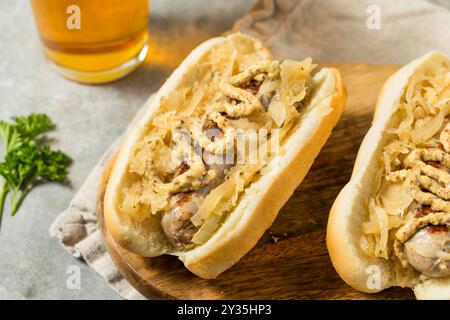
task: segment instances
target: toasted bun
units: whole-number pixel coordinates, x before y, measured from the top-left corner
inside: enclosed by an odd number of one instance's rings
[[[126,139],[118,155],[107,186],[104,202],[105,224],[116,241],[124,247],[142,256],[150,257],[165,254],[177,255],[194,274],[206,279],[213,278],[234,264],[255,245],[265,231],[273,222],[278,212],[304,177],[339,119],[346,99],[346,94],[339,71],[332,69],[322,69],[314,77],[314,93],[305,115],[298,126],[294,128],[284,145],[285,152],[278,161],[276,168],[250,185],[226,221],[206,243],[188,251],[182,252],[177,251],[171,246],[162,230],[159,216],[155,215],[141,223],[125,223],[121,216],[118,200],[124,185],[127,181],[130,155],[133,147],[141,135],[142,129],[152,116],[153,112],[158,109],[160,99],[176,87],[185,75],[192,71],[195,65],[209,50],[227,41],[235,41],[237,48],[244,45],[257,53],[262,57],[270,58],[270,54],[259,41],[241,34],[234,34],[227,37],[215,38],[204,43],[194,50],[171,76],[160,90],[154,100],[149,104],[147,113]]]
[[[360,147],[355,163],[351,179],[339,194],[332,207],[328,221],[327,238],[327,245],[332,262],[336,270],[343,280],[355,289],[365,292],[377,292],[389,287],[399,285],[396,282],[392,263],[384,259],[370,258],[363,253],[359,247],[359,242],[362,235],[362,225],[368,214],[367,202],[373,191],[374,187],[372,183],[378,171],[381,170],[379,161],[383,148],[386,143],[386,130],[393,114],[396,110],[396,103],[400,98],[412,75],[426,68],[432,68],[443,63],[449,63],[448,59],[443,55],[437,52],[432,52],[419,59],[413,61],[401,69],[387,80],[379,96],[372,126],[366,135]],[[420,283],[414,289],[417,298],[422,299],[450,298],[450,279],[435,279]],[[380,272],[380,285],[372,285],[371,278],[374,265]]]

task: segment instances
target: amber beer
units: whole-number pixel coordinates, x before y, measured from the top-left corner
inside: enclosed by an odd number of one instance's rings
[[[148,0],[31,0],[32,8],[38,29],[44,48],[45,55],[56,70],[64,76],[76,81],[88,83],[100,83],[112,81],[124,76],[136,68],[144,59],[147,53],[148,29]]]

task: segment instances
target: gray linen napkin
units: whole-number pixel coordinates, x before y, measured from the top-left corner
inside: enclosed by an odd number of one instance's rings
[[[311,56],[317,61],[380,63],[405,63],[432,50],[439,50],[450,56],[450,12],[441,7],[422,0],[320,0],[259,0],[250,12],[236,23],[232,31],[241,31],[261,39],[277,58],[287,57],[297,59]],[[50,234],[58,239],[64,248],[76,257],[83,257],[88,264],[109,282],[113,289],[126,299],[143,299],[142,295],[129,285],[116,269],[104,247],[96,219],[96,195],[100,177],[108,161],[120,145],[122,136],[104,154],[70,204],[68,209],[59,215],[50,228]],[[143,107],[130,126],[140,117],[139,113],[145,112]]]

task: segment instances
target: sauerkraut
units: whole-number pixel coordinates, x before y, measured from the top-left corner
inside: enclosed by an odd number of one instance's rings
[[[439,172],[442,159],[435,156],[429,156],[413,159],[416,150],[427,150],[420,154],[436,154],[435,150],[442,150],[442,145],[439,141],[440,134],[448,122],[448,117],[450,110],[450,71],[447,65],[440,65],[413,74],[397,105],[393,120],[386,132],[389,136],[388,141],[383,150],[380,159],[381,174],[376,180],[375,192],[368,201],[368,216],[362,227],[362,236],[360,240],[360,247],[368,256],[394,260],[398,262],[394,254],[394,243],[396,239],[396,232],[407,223],[417,218],[421,214],[422,206],[429,206],[428,202],[417,201],[424,195],[431,200],[440,198],[429,187],[419,186],[414,190],[415,184],[420,184],[423,176],[428,179],[430,174]],[[403,270],[397,276],[399,280],[407,271]],[[440,178],[434,174],[433,179]],[[441,183],[436,181],[435,187]],[[429,167],[436,168],[433,172]]]
[[[123,188],[121,210],[130,218],[141,222],[152,215],[170,211],[181,203],[177,195],[198,193],[204,198],[190,221],[197,230],[192,239],[192,243],[198,245],[206,242],[234,209],[246,188],[261,175],[262,170],[272,156],[278,153],[292,128],[299,122],[303,102],[311,91],[310,82],[314,66],[309,58],[302,61],[286,60],[282,61],[268,60],[264,54],[245,44],[241,44],[228,40],[223,44],[213,47],[183,78],[177,88],[161,99],[160,106],[145,127],[145,132],[134,147],[129,163],[130,180],[127,187]],[[220,166],[207,164],[205,153],[208,158],[219,159],[227,163]],[[246,134],[243,142],[238,138],[248,131],[256,134]],[[249,147],[257,141],[256,150]],[[265,155],[260,157],[263,150]]]

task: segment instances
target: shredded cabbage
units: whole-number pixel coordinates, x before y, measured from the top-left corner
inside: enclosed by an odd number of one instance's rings
[[[256,172],[262,168],[263,164],[257,164],[253,165],[239,165],[234,167],[230,173],[230,176],[227,180],[210,192],[196,213],[191,219],[194,225],[198,226],[207,221],[212,213],[218,214],[220,215],[229,210],[236,205],[239,195],[244,189],[245,186],[249,183]]]
[[[273,133],[268,141],[258,148],[267,148],[267,156],[255,164],[247,160],[258,157],[259,152],[246,155],[245,163],[235,165],[225,171],[225,177],[221,183],[207,194],[191,221],[199,229],[192,241],[196,244],[201,244],[207,241],[238,204],[240,198],[251,183],[260,175],[260,171],[269,161],[269,156],[282,154],[284,148],[275,149],[275,141],[282,143],[300,119],[301,103],[309,92],[311,73],[314,66],[310,58],[301,61],[285,60],[280,62],[267,60],[265,54],[255,53],[253,48],[236,48],[236,43],[229,43],[212,48],[183,78],[176,89],[160,99],[160,107],[155,111],[138,141],[133,148],[129,164],[130,176],[122,193],[121,210],[136,221],[143,221],[151,215],[172,209],[172,196],[178,193],[198,191],[214,178],[214,170],[209,170],[198,153],[198,147],[206,149],[205,134],[206,128],[220,129],[224,137],[235,139],[238,131],[251,129],[255,131],[280,129],[279,133]],[[179,145],[186,147],[200,163],[189,162]],[[245,77],[251,69],[261,65],[268,69],[250,74],[250,79]],[[243,81],[239,84],[234,83],[236,76],[244,76]],[[193,142],[183,142],[183,134],[193,139]],[[208,152],[213,153],[223,149],[210,148]],[[254,142],[259,139],[257,134],[254,141],[247,140],[247,144]],[[228,148],[228,140],[223,139],[226,143],[224,149]],[[183,167],[186,171],[177,171]],[[238,116],[231,116],[235,111]]]
[[[383,169],[381,173],[382,179],[380,184],[369,200],[367,220],[361,225],[363,233],[359,244],[362,250],[369,256],[388,259],[392,250],[393,240],[390,235],[414,216],[408,211],[414,199],[407,193],[402,183],[393,184],[385,179],[385,175],[397,170],[403,169],[402,160],[414,149],[420,147],[435,147],[440,146],[436,139],[447,119],[450,109],[450,69],[444,65],[432,70],[426,70],[420,73],[413,74],[403,94],[396,105],[396,116],[399,120],[397,124],[387,128],[386,132],[391,135],[390,140],[383,149],[381,160]]]

